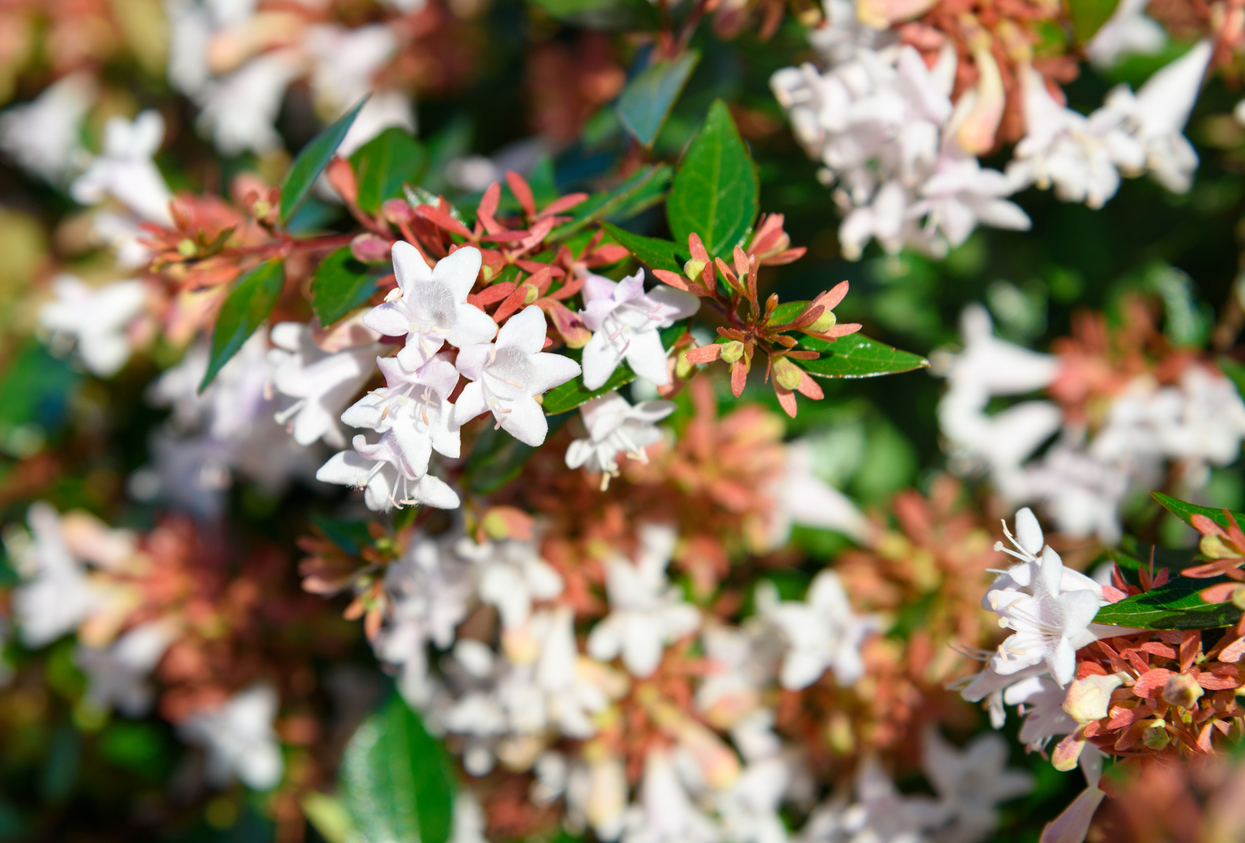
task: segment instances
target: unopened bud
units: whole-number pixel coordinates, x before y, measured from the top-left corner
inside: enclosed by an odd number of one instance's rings
[[[1108,717],[1111,692],[1123,684],[1122,679],[1117,673],[1108,676],[1091,674],[1082,679],[1073,681],[1069,687],[1062,708],[1081,725]]]
[[[835,314],[832,310],[824,310],[822,314],[812,323],[803,330],[813,333],[823,333],[833,327],[837,324],[837,318]]]
[[[1170,737],[1168,733],[1165,721],[1161,719],[1157,719],[1145,728],[1142,734],[1142,743],[1148,748],[1155,751],[1160,751],[1166,748],[1170,742]]]
[[[1052,765],[1057,771],[1064,772],[1070,771],[1076,767],[1085,743],[1079,729],[1063,739],[1055,748],[1051,756]]]
[[[720,354],[722,360],[729,364],[733,364],[742,358],[745,349],[743,343],[739,341],[733,340],[723,344]]]
[[[390,246],[387,242],[373,234],[364,233],[355,237],[350,244],[351,254],[357,260],[365,264],[384,263],[390,261]]]
[[[1239,555],[1227,547],[1224,543],[1221,536],[1213,534],[1203,536],[1199,543],[1199,549],[1203,555],[1213,559],[1221,559],[1234,557]]]
[[[1245,586],[1238,586],[1232,593],[1230,600],[1235,607],[1242,610],[1245,610]]]
[[[778,357],[772,359],[771,365],[775,381],[785,389],[794,390],[798,388],[803,379],[803,370],[786,357]]]
[[[1204,691],[1191,674],[1178,674],[1169,678],[1162,692],[1162,698],[1171,705],[1186,709],[1192,708],[1203,695]]]
[[[383,203],[381,211],[383,218],[390,223],[396,224],[409,221],[415,213],[412,207],[405,201],[401,199],[389,199]]]
[[[684,265],[684,273],[687,278],[696,281],[700,280],[706,264],[693,258],[687,261]]]
[[[194,256],[199,248],[193,240],[187,238],[182,240],[178,243],[177,250],[178,254],[186,259]]]
[[[527,305],[536,301],[540,296],[540,292],[538,288],[529,282],[525,282],[520,286],[524,291],[524,304]]]

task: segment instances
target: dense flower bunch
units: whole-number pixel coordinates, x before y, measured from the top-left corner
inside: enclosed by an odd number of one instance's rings
[[[970,843],[1038,836],[1045,843],[1232,835],[1244,733],[1245,489],[1239,459],[1245,434],[1245,288],[1234,247],[1245,118],[1234,92],[1245,18],[1234,4],[1005,0],[522,0],[14,0],[0,13],[0,839],[274,840],[278,843]]]
[[[1209,468],[1234,462],[1245,432],[1245,407],[1233,383],[1202,355],[1174,346],[1156,329],[1152,315],[1141,300],[1131,300],[1125,310],[1126,323],[1112,330],[1101,316],[1082,312],[1074,323],[1074,335],[1052,342],[1052,354],[1040,354],[995,337],[989,316],[982,306],[970,306],[961,317],[962,352],[938,360],[949,387],[939,406],[939,423],[958,471],[985,474],[1008,502],[1041,504],[1062,532],[1114,542],[1120,537],[1120,511],[1130,493],[1172,482],[1176,494],[1193,494],[1206,486]],[[995,397],[1023,395],[1042,390],[1047,400],[1025,400],[999,412],[986,412]],[[1055,442],[1043,452],[1039,449],[1053,437]]]

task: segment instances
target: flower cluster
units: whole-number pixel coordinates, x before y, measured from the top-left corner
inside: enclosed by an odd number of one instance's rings
[[[985,474],[1008,502],[1040,504],[1063,533],[1111,542],[1120,537],[1120,510],[1127,496],[1143,487],[1155,487],[1174,472],[1181,493],[1205,487],[1209,467],[1227,465],[1236,459],[1245,430],[1245,405],[1232,382],[1210,363],[1189,352],[1172,346],[1158,333],[1146,308],[1136,300],[1125,310],[1129,322],[1115,330],[1108,329],[1102,317],[1085,314],[1075,323],[1073,336],[1053,342],[1054,354],[1040,354],[995,337],[989,316],[981,306],[971,306],[962,316],[963,351],[935,361],[950,386],[939,404],[939,424],[958,472]],[[1045,389],[1046,400],[1025,400],[999,412],[986,412],[996,396],[1019,396]],[[1054,436],[1054,443],[1043,452],[1041,447]]]

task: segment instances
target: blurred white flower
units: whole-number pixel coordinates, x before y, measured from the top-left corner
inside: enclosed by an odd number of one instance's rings
[[[206,82],[198,98],[202,108],[197,123],[200,132],[211,136],[218,149],[226,155],[235,156],[249,151],[259,155],[281,147],[282,140],[274,127],[287,87],[305,71],[298,51],[288,49],[266,53],[252,60],[223,78]]]
[[[610,607],[610,613],[592,629],[587,642],[588,653],[594,658],[607,662],[621,654],[623,663],[631,674],[638,677],[650,676],[659,666],[664,648],[696,630],[701,617],[695,607],[685,602],[679,588],[668,581],[665,572],[678,537],[672,528],[650,524],[639,527],[641,547],[639,558],[634,562],[624,558],[615,558],[608,563],[606,589]]]
[[[142,220],[165,226],[172,225],[169,203],[173,196],[152,158],[163,142],[165,129],[164,120],[158,112],[146,109],[131,122],[121,117],[111,117],[104,127],[103,153],[94,159],[86,171],[71,183],[70,192],[76,202],[86,205],[98,204],[111,196]]]
[[[527,625],[534,602],[551,600],[563,592],[563,580],[555,569],[540,557],[537,544],[531,541],[508,540],[478,544],[464,537],[456,546],[458,553],[477,567],[480,600],[497,608],[504,630],[514,630]]]
[[[100,709],[115,709],[131,718],[142,717],[150,710],[155,692],[147,679],[164,654],[167,648],[177,637],[177,631],[169,622],[152,621],[127,631],[108,647],[97,648],[79,644],[75,653],[75,662],[89,679],[85,699]]]
[[[0,148],[24,168],[53,183],[61,183],[74,167],[77,155],[81,152],[80,127],[96,98],[97,86],[90,74],[82,72],[68,75],[48,87],[32,102],[11,107],[0,113]]]
[[[178,732],[186,741],[203,747],[207,754],[207,777],[217,787],[226,786],[235,778],[254,790],[270,790],[280,782],[285,767],[273,725],[279,703],[278,695],[271,685],[256,684],[235,694],[219,708],[199,711],[178,726]]]
[[[70,552],[63,535],[59,513],[47,503],[35,502],[27,510],[28,536],[6,532],[5,543],[23,580],[12,592],[12,608],[24,645],[33,648],[41,647],[74,630],[93,613],[105,605],[106,595],[90,581],[85,565]]]
[[[800,690],[817,681],[827,669],[832,670],[839,685],[852,685],[862,676],[864,668],[860,649],[866,637],[879,629],[879,618],[871,615],[856,615],[852,610],[840,580],[833,571],[823,570],[812,580],[805,601],[780,601],[775,587],[766,580],[758,584],[756,598],[759,616],[784,634],[788,648],[783,659],[780,677],[782,686],[789,690]]]
[[[1116,64],[1122,56],[1134,54],[1151,54],[1159,52],[1167,42],[1167,32],[1158,22],[1146,16],[1145,11],[1151,0],[1120,0],[1111,16],[1098,30],[1085,47],[1087,56],[1096,67],[1108,68]]]
[[[115,374],[129,358],[132,349],[125,329],[143,313],[146,297],[145,287],[140,280],[118,281],[103,287],[92,288],[73,275],[61,274],[53,280],[53,289],[57,298],[40,309],[39,316],[41,326],[52,333],[52,347],[72,341],[83,364],[93,374],[105,377]]]
[[[274,326],[269,334],[273,347],[267,354],[272,371],[272,383],[279,394],[295,399],[275,414],[276,423],[287,425],[296,443],[306,446],[322,439],[331,446],[342,448],[347,443],[337,420],[346,406],[372,375],[378,346],[371,344],[332,353],[326,352],[315,343],[308,325],[286,322]]]
[[[950,843],[977,843],[990,837],[999,828],[998,804],[1031,792],[1034,786],[1034,777],[1027,771],[1007,768],[1008,750],[1006,740],[994,733],[979,734],[962,751],[951,745],[933,726],[924,733],[922,745],[922,766],[939,799],[938,809],[942,815],[937,832],[938,840]]]

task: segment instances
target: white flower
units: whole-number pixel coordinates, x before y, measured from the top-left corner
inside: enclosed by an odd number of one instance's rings
[[[376,72],[390,62],[400,45],[394,29],[382,23],[374,23],[351,29],[331,24],[321,24],[310,27],[304,37],[304,44],[313,62],[310,82],[317,110],[326,115],[337,116],[354,105],[374,88]],[[342,154],[349,155],[354,149],[347,149]]]
[[[471,561],[477,566],[480,600],[497,608],[504,629],[513,630],[527,625],[534,602],[551,600],[563,592],[563,580],[554,568],[541,558],[535,542],[509,540],[477,544],[468,539],[464,539],[455,547],[462,557]]]
[[[963,154],[951,143],[943,151],[933,173],[919,188],[919,199],[908,212],[912,216],[926,219],[926,225],[937,229],[952,247],[962,245],[979,223],[1011,230],[1029,230],[1031,220],[1018,205],[1003,198],[1014,192],[1014,187],[1003,173],[981,167],[976,157]]]
[[[353,486],[364,490],[364,500],[369,509],[376,511],[387,511],[392,508],[420,504],[445,509],[455,509],[461,505],[459,497],[445,482],[430,474],[418,474],[407,461],[403,449],[391,431],[382,435],[376,443],[368,443],[364,435],[356,435],[352,441],[354,450],[338,452],[316,472],[316,479],[322,482]]]
[[[121,117],[112,117],[104,127],[104,143],[102,155],[93,160],[88,169],[69,186],[74,200],[85,205],[99,204],[107,197],[114,198],[143,220],[166,226],[173,224],[169,206],[172,194],[152,159],[163,141],[165,129],[164,120],[158,112],[146,109],[131,122]]]
[[[276,692],[269,684],[256,684],[234,695],[217,709],[200,711],[179,725],[178,731],[185,740],[203,747],[207,753],[207,776],[216,786],[225,786],[235,777],[251,788],[257,790],[270,790],[280,782],[283,771],[283,761],[273,725],[279,702]]]
[[[1032,68],[1026,68],[1023,82],[1026,135],[1016,146],[1014,160],[1008,165],[1007,176],[1018,190],[1033,183],[1044,189],[1053,185],[1057,197],[1064,201],[1083,202],[1091,208],[1099,208],[1117,192],[1120,182],[1120,169],[1131,175],[1137,175],[1145,166],[1145,152],[1141,144],[1125,132],[1115,110],[1103,108],[1087,118],[1055,102],[1047,89],[1044,77]]]
[[[80,127],[96,96],[97,85],[89,73],[80,72],[66,76],[47,88],[33,102],[11,107],[0,114],[0,148],[14,159],[19,165],[51,182],[57,183],[64,179],[74,164],[75,155],[81,148],[79,137]]]
[[[6,534],[5,539],[24,582],[13,591],[12,605],[23,643],[30,648],[40,647],[75,629],[103,604],[104,594],[90,582],[84,564],[71,553],[66,543],[58,513],[48,503],[36,502],[30,506],[26,516],[30,531],[29,538]]]
[[[970,702],[980,702],[985,700],[993,728],[1000,729],[1006,721],[1005,696],[1008,689],[1030,678],[1045,674],[1046,670],[1045,665],[1035,665],[1008,675],[999,674],[988,665],[983,671],[957,679],[947,684],[948,689],[958,691],[963,699]],[[977,654],[988,659],[991,654],[990,650]]]
[[[387,386],[367,394],[342,414],[342,421],[354,427],[368,428],[391,436],[401,450],[404,462],[417,476],[427,473],[432,450],[454,459],[460,456],[460,428],[455,417],[455,411],[448,399],[460,379],[453,364],[438,354],[413,373],[407,372],[396,358],[378,358],[377,362],[386,378]]]
[[[1131,133],[1144,148],[1150,174],[1169,190],[1180,193],[1187,192],[1198,163],[1197,153],[1182,133],[1197,97],[1212,54],[1212,45],[1206,40],[1199,42],[1185,55],[1156,72],[1135,95],[1125,84],[1113,90],[1107,97],[1106,107],[1117,112],[1123,116]]]
[[[639,788],[639,802],[627,811],[622,843],[718,843],[721,837],[709,820],[693,803],[668,752],[655,747],[646,754],[644,772]]]
[[[587,824],[601,841],[616,841],[622,832],[627,803],[628,789],[625,766],[622,758],[615,754],[603,753],[599,757],[588,760],[572,769],[566,781],[566,796],[568,820],[572,825],[582,827]]]
[[[386,336],[406,337],[406,344],[396,357],[406,370],[415,371],[437,353],[446,341],[461,349],[473,344],[486,343],[496,335],[497,327],[490,316],[466,301],[481,267],[481,253],[473,247],[460,248],[430,269],[416,248],[399,240],[392,248],[394,270],[397,281],[397,296],[369,311],[363,318],[366,325]]]
[[[938,840],[959,843],[976,843],[992,835],[998,828],[997,804],[1028,793],[1034,788],[1034,778],[1028,771],[1007,769],[1008,749],[1004,738],[992,732],[976,736],[962,752],[944,739],[936,728],[930,727],[923,736],[922,766],[940,800],[939,808],[944,816],[938,830]]]
[[[1025,719],[1019,732],[1019,739],[1032,751],[1043,751],[1051,738],[1073,733],[1079,724],[1062,708],[1068,691],[1047,675],[1025,677],[1003,690],[1003,703],[1020,706]]]
[[[856,802],[850,804],[845,795],[839,795],[813,811],[799,837],[800,843],[912,843],[921,843],[926,840],[925,832],[940,819],[940,811],[930,798],[921,796],[907,796],[899,792],[875,759],[871,756],[865,759],[857,772],[855,782]]]
[[[1159,52],[1167,42],[1167,35],[1162,25],[1144,14],[1150,0],[1121,0],[1106,23],[1101,26],[1086,46],[1086,54],[1095,67],[1106,68],[1116,64],[1121,56],[1131,54],[1151,54]]]
[[[833,670],[838,684],[845,686],[854,684],[864,673],[860,649],[866,637],[880,627],[877,616],[854,614],[838,576],[833,571],[823,570],[812,580],[805,601],[779,601],[773,583],[761,582],[757,591],[758,613],[767,621],[783,633],[789,648],[783,660],[780,678],[782,686],[789,690],[799,690],[816,682],[827,669]]]
[[[584,310],[579,311],[585,325],[595,333],[583,349],[584,384],[589,390],[602,387],[624,359],[639,376],[657,385],[670,383],[666,363],[667,353],[661,342],[660,329],[673,325],[675,321],[694,314],[699,309],[699,299],[686,292],[662,285],[645,294],[643,269],[619,282],[589,273],[583,287]]]
[[[402,558],[387,567],[384,580],[385,590],[390,602],[390,611],[384,627],[372,643],[379,658],[391,664],[400,665],[399,686],[402,694],[413,706],[426,706],[435,688],[428,676],[427,650],[430,644],[445,651],[453,644],[457,626],[464,620],[475,603],[476,581],[474,566],[455,555],[448,546],[453,539],[433,538],[420,533],[414,536]]]
[[[510,318],[498,333],[495,344],[478,344],[461,348],[457,362],[458,370],[472,382],[465,387],[457,400],[455,415],[459,425],[486,412],[492,413],[498,426],[523,443],[536,447],[543,443],[548,431],[548,421],[535,397],[581,374],[579,364],[564,355],[541,352],[546,336],[545,316],[538,306],[532,305]]]
[[[999,625],[1014,631],[1001,645],[989,664],[999,674],[1005,675],[1044,662],[1059,685],[1065,685],[1073,678],[1076,663],[1075,652],[1098,638],[1089,628],[1103,601],[1090,589],[1062,592],[1061,585],[1065,568],[1057,553],[1047,546],[1038,564],[1031,583],[1032,595],[1021,590],[1002,589],[993,593],[992,606],[1001,616]]]
[[[631,674],[638,677],[650,676],[659,666],[664,648],[696,630],[700,621],[699,610],[684,601],[680,588],[668,582],[665,572],[678,537],[672,528],[645,524],[640,529],[641,552],[636,563],[624,558],[615,558],[608,563],[606,588],[611,612],[591,630],[587,644],[588,653],[594,658],[607,662],[621,654],[623,663]]]
[[[772,492],[776,503],[769,533],[770,547],[776,548],[787,542],[793,524],[840,532],[858,542],[864,542],[869,530],[869,524],[866,518],[848,497],[813,474],[813,445],[807,441],[788,442],[785,474],[775,483]]]
[[[119,281],[101,288],[91,288],[74,276],[62,273],[54,279],[53,286],[57,299],[43,306],[39,314],[41,326],[53,333],[53,344],[74,340],[79,358],[91,373],[104,377],[115,374],[129,358],[131,347],[125,332],[128,325],[142,314],[146,298],[143,282],[136,280]]]
[[[86,698],[92,705],[104,709],[115,708],[129,717],[143,717],[150,709],[154,693],[147,679],[177,635],[169,623],[155,621],[146,623],[128,631],[107,648],[96,648],[79,644],[74,659],[89,681]]]
[[[642,462],[647,462],[646,447],[660,441],[662,435],[655,423],[669,415],[676,409],[676,405],[668,401],[644,401],[633,407],[615,391],[581,404],[580,412],[589,437],[574,440],[567,449],[566,464],[570,470],[584,466],[589,473],[602,473],[602,489],[607,488],[610,478],[620,474],[616,455],[623,453]]]
[[[326,352],[315,343],[308,327],[300,323],[286,322],[272,327],[270,337],[274,347],[268,351],[268,360],[272,370],[272,384],[280,394],[296,399],[277,413],[274,419],[280,424],[287,424],[295,442],[305,446],[322,439],[330,445],[341,448],[347,443],[337,421],[343,409],[370,377],[374,369],[372,360],[378,348],[368,345],[333,353]]]
[[[196,124],[201,134],[210,134],[219,150],[226,155],[238,155],[248,151],[260,154],[282,147],[282,141],[274,127],[287,87],[304,72],[303,62],[296,50],[278,50],[266,53],[250,61],[224,78],[207,82],[197,98],[203,106]]]

